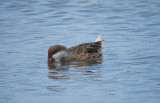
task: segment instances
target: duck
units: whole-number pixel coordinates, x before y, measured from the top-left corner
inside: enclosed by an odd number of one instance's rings
[[[102,55],[102,51],[103,39],[102,41],[101,36],[97,36],[99,37],[93,42],[84,43],[68,48],[62,45],[57,44],[52,46],[48,49],[48,62],[53,62],[57,61],[66,62],[71,62],[88,61],[94,61],[101,60]]]

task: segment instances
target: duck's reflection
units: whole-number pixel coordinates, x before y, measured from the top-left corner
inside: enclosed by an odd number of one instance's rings
[[[67,63],[58,62],[52,63],[48,62],[48,69],[50,70],[54,70],[61,71],[69,69],[69,64]]]
[[[47,76],[51,79],[69,79],[69,78],[64,72],[69,69],[69,65],[67,64],[65,64],[58,62],[54,63],[48,63],[49,75]]]
[[[76,62],[62,62],[48,63],[48,69],[51,70],[59,70],[57,71],[61,70],[60,71],[69,69],[71,67],[79,67],[90,66],[98,64],[101,64],[102,62],[102,60],[98,61],[90,61]]]
[[[69,79],[70,74],[67,74],[69,70],[68,69],[72,68],[73,71],[77,71],[75,70],[78,68],[82,69],[83,67],[83,72],[87,72],[90,70],[86,69],[86,67],[90,68],[91,65],[93,69],[94,64],[95,65],[100,64],[103,62],[101,61],[84,61],[82,62],[60,62],[52,63],[48,63],[49,75],[48,77],[52,79]]]
[[[46,88],[50,91],[58,92],[62,92],[67,89],[65,87],[53,86],[49,86]]]
[[[77,76],[77,71],[82,73],[83,76],[83,74],[86,75],[96,75],[96,71],[92,72],[93,67],[97,68],[97,65],[102,63],[102,61],[87,61],[83,62],[60,62],[52,63],[48,63],[48,67],[49,71],[48,74],[48,78],[54,80],[54,83],[56,81],[55,80],[59,80],[57,81],[56,82],[58,82],[51,86],[48,86],[47,88],[49,91],[60,92],[66,89],[67,88],[63,86],[65,85],[61,85],[61,82],[63,82],[64,84],[67,83],[67,80],[72,79],[78,78],[76,77],[81,75],[78,74]],[[59,83],[60,81],[60,84],[57,84]]]

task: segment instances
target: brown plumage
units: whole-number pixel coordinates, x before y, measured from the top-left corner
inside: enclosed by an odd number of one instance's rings
[[[64,46],[60,45],[53,45],[55,46],[51,46],[48,50],[48,57],[52,57],[52,55],[57,53],[58,52],[63,51],[67,51],[68,53],[68,49]]]
[[[62,58],[61,61],[78,61],[93,60],[97,60],[101,58],[102,54],[102,43],[101,41],[99,42],[85,43],[75,46],[72,47],[68,49],[69,54],[65,57]]]
[[[99,36],[95,42],[87,43],[80,44],[67,49],[65,46],[59,45],[55,45],[49,48],[48,51],[48,57],[50,61],[52,61],[59,57],[60,57],[59,60],[65,62],[70,61],[68,62],[73,61],[79,61],[94,60],[100,60],[102,55],[102,45],[103,43],[100,37]],[[68,54],[66,55],[65,53],[65,55],[62,53],[60,54],[61,51],[66,51],[64,52]]]

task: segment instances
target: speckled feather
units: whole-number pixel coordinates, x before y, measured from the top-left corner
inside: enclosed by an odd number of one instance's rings
[[[61,61],[79,61],[92,60],[96,60],[101,58],[102,54],[102,41],[98,41],[100,42],[96,42],[86,43],[80,44],[76,46],[74,46],[68,49],[69,54],[65,57],[61,58]]]

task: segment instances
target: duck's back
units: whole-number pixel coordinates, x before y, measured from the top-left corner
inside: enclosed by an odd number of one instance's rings
[[[92,60],[96,60],[101,58],[102,54],[102,41],[98,41],[100,42],[96,42],[86,43],[80,44],[76,46],[74,46],[68,49],[69,55],[63,58],[62,57],[62,61],[79,61]]]

